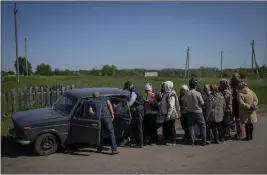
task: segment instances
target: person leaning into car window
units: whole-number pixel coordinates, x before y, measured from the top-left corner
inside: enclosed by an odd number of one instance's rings
[[[112,105],[109,99],[106,99],[106,103],[103,105],[101,113],[101,121],[102,127],[106,130],[104,131],[108,132],[110,142],[112,151],[112,154],[117,154],[120,152],[117,150],[117,146],[114,131],[113,123],[114,117],[114,113]],[[98,92],[96,92],[92,94],[93,99],[94,99],[100,96],[100,93]],[[91,112],[95,113],[94,112],[92,108],[93,107],[89,107],[89,113]],[[101,144],[99,149],[100,152],[102,148],[102,144]]]

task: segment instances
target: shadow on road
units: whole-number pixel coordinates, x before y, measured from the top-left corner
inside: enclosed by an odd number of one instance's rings
[[[94,153],[110,155],[112,153],[110,152],[106,152],[111,150],[109,149],[107,144],[104,144],[104,145],[101,152],[100,153],[97,149],[97,147],[91,145],[81,144],[71,144],[73,145],[69,145],[63,149],[59,150],[58,153],[73,155],[82,156],[91,156],[86,153]]]
[[[32,149],[29,147],[19,145],[14,142],[12,137],[8,136],[5,136],[1,137],[1,156],[4,157],[15,158],[19,157],[24,156],[30,157],[35,156],[35,155]]]

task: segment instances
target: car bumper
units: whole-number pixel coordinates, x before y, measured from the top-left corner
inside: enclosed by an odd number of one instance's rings
[[[15,130],[11,129],[10,131],[9,129],[9,133],[12,135],[13,139],[16,143],[18,143],[22,145],[30,145],[31,143],[31,141],[23,139],[22,138],[17,136]]]

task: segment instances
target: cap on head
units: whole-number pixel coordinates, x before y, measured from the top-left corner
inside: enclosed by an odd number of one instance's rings
[[[197,86],[198,82],[197,78],[193,77],[189,80],[189,86],[192,87],[193,85],[193,87]]]
[[[129,90],[133,87],[133,83],[130,81],[126,81],[124,84],[124,88],[125,90]]]

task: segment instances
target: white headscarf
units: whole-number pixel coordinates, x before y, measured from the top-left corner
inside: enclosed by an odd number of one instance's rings
[[[173,82],[169,81],[166,81],[164,84],[164,91],[167,92],[167,93],[172,91],[174,87],[174,86]]]
[[[145,88],[146,91],[152,91],[153,90],[151,85],[148,83],[146,83]]]
[[[182,89],[186,91],[189,91],[189,89],[187,85],[182,85],[181,88]]]

